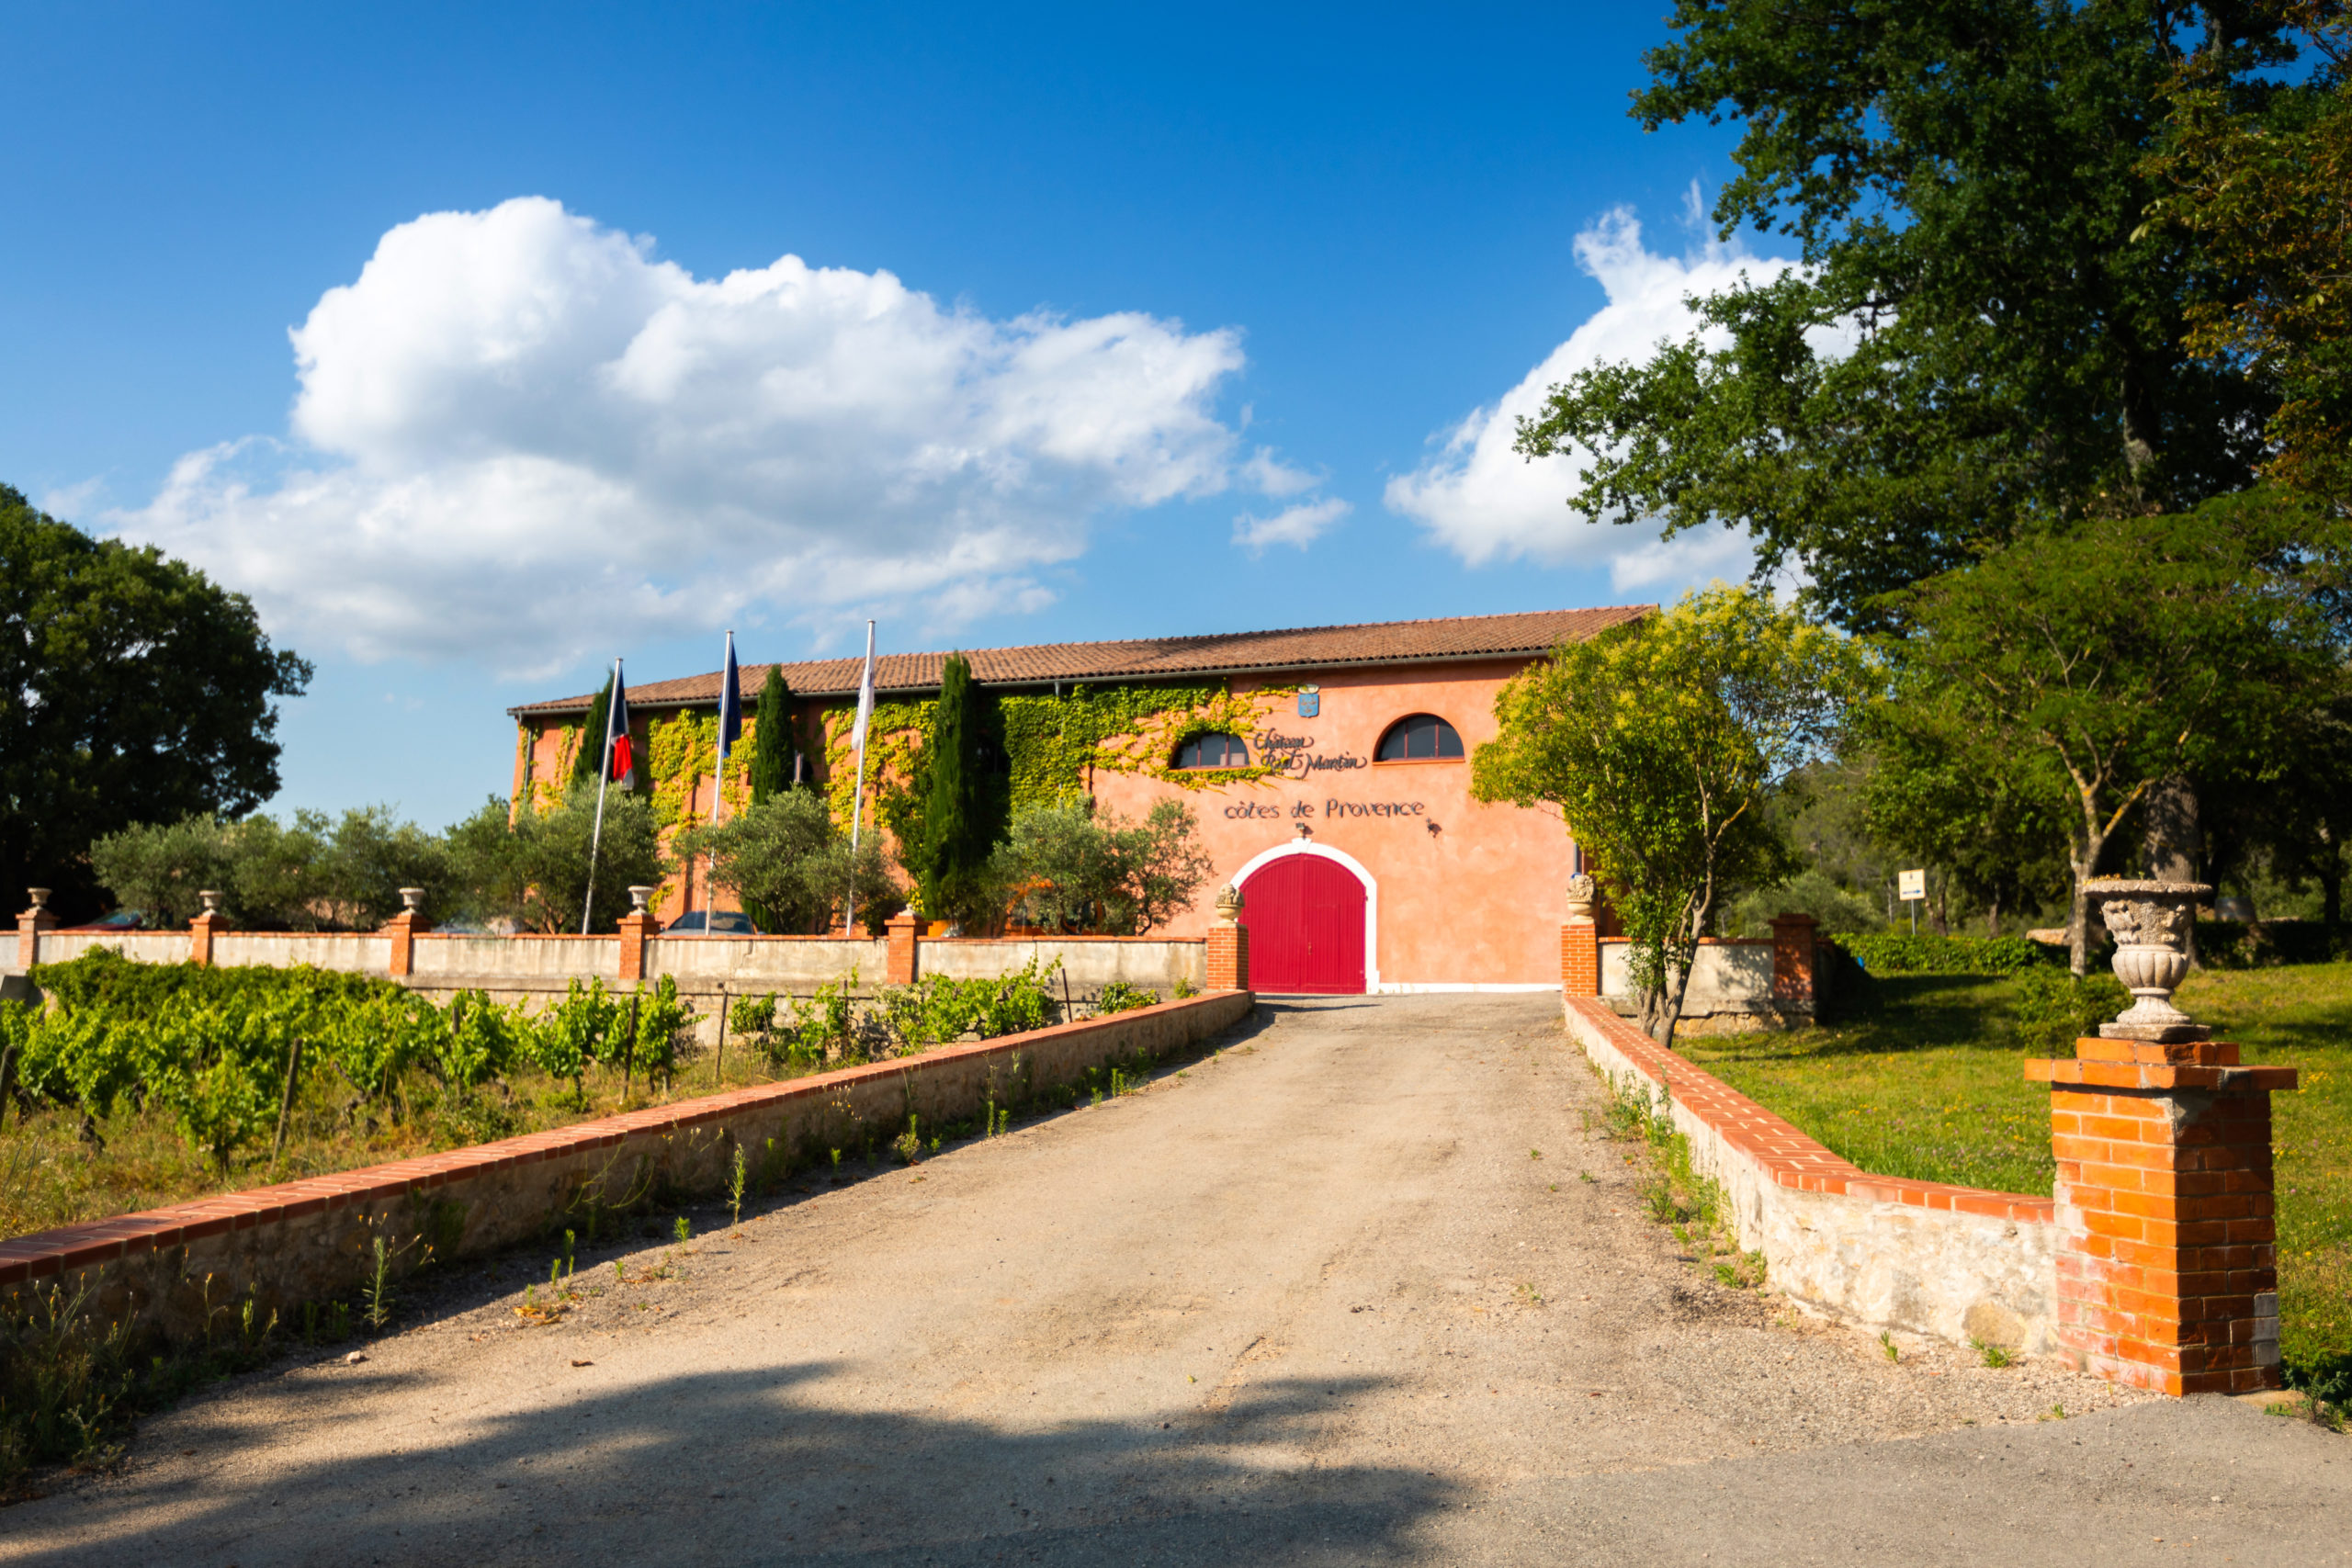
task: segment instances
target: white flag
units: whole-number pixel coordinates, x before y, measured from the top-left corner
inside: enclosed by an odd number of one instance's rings
[[[862,792],[867,731],[875,699],[875,623],[869,619],[866,653],[853,734],[853,748],[856,761],[858,783]]]

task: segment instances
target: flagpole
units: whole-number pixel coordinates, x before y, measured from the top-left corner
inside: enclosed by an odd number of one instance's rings
[[[607,726],[601,749],[598,766],[599,784],[596,811],[592,834],[592,846],[581,931],[582,936],[589,935],[593,907],[595,872],[601,840],[601,828],[610,774],[610,758],[614,712],[621,688],[621,659],[616,657],[614,665],[607,715]]]
[[[855,919],[855,872],[860,832],[866,746],[866,724],[870,716],[874,680],[875,621],[869,618],[865,666],[854,737],[854,761],[856,773],[853,802],[852,859],[845,901],[845,935],[854,934]]]
[[[725,778],[729,739],[728,729],[729,698],[734,695],[740,718],[740,695],[731,692],[729,678],[735,667],[731,628],[726,634],[726,649],[721,672],[722,685],[717,742],[716,776],[712,821],[714,828],[723,820]],[[706,935],[710,933],[710,916],[715,913],[715,852],[706,852]]]

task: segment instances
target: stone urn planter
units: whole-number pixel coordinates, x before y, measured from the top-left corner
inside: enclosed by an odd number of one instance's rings
[[[1594,920],[1598,896],[1597,880],[1589,874],[1577,873],[1570,875],[1566,882],[1566,897],[1567,918],[1571,920]]]
[[[2170,998],[2188,968],[2188,940],[2196,908],[2212,895],[2210,885],[2148,880],[2098,879],[2086,887],[2117,945],[2111,967],[2136,1000],[2113,1021],[2099,1026],[2102,1037],[2166,1043],[2210,1040],[2211,1032],[2171,1004]]]

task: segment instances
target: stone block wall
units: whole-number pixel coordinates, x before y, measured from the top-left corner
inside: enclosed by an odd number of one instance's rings
[[[1089,1068],[1183,1051],[1244,1021],[1255,1005],[1250,993],[1225,991],[1061,1026],[655,1108],[466,1149],[205,1200],[0,1241],[0,1297],[62,1288],[103,1321],[129,1320],[175,1336],[199,1332],[210,1309],[245,1297],[289,1320],[302,1303],[350,1297],[365,1279],[380,1238],[403,1273],[430,1253],[440,1260],[476,1256],[569,1228],[584,1231],[592,1206],[616,1207],[653,1191],[707,1194],[723,1188],[739,1147],[753,1173],[780,1174],[785,1162],[825,1158],[824,1150],[889,1143],[915,1115],[927,1129],[978,1117],[986,1104],[1014,1105],[1059,1085],[1081,1083]]]
[[[1717,1032],[1778,1026],[1810,1019],[1813,1013],[1812,953],[1809,942],[1801,950],[1778,940],[1703,939],[1698,946],[1679,1025],[1690,1032]],[[1630,977],[1631,942],[1623,938],[1596,938],[1599,995],[1627,1014],[1634,1010],[1635,999]],[[1564,986],[1567,978],[1568,943],[1564,931]]]
[[[1884,1178],[1866,1173],[1680,1056],[1662,1049],[1598,998],[1568,998],[1565,1002],[1569,1031],[1605,1076],[1653,1094],[1670,1091],[1673,1120],[1690,1142],[1692,1167],[1724,1188],[1740,1246],[1764,1254],[1771,1284],[1791,1297],[1835,1316],[1872,1328],[1901,1329],[1961,1343],[1973,1337],[2029,1354],[2060,1348],[2056,1263],[2062,1242],[2055,1204],[2049,1199]]]

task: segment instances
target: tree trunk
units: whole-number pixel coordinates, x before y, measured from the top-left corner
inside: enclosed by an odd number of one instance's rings
[[[1989,902],[1986,913],[1987,927],[1986,933],[1988,939],[1997,939],[2000,934],[2000,904],[1998,896],[1995,895]]]
[[[2089,924],[2090,908],[2086,886],[2095,872],[2104,840],[2095,840],[2086,852],[2071,858],[2073,886],[2068,925],[2069,970],[2078,978],[2087,974],[2087,953],[2090,939]]]
[[[2148,792],[2143,802],[2143,847],[2149,875],[2159,880],[2192,883],[2199,881],[2199,860],[2203,849],[2199,795],[2192,782],[2176,773],[2158,781]],[[2192,965],[2199,965],[2193,917],[2187,935],[2186,953]]]

